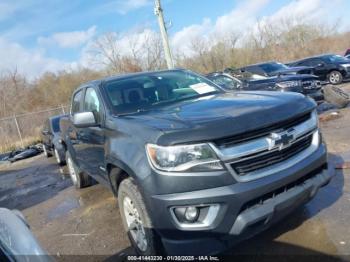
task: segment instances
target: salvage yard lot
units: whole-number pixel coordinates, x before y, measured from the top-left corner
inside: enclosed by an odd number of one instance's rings
[[[45,249],[52,255],[59,259],[66,260],[65,255],[97,255],[96,260],[124,258],[126,254],[133,254],[130,244],[124,232],[116,201],[111,192],[107,189],[97,184],[81,190],[75,190],[71,183],[67,170],[56,165],[54,158],[47,159],[41,155],[13,164],[5,164],[0,166],[0,206],[12,209],[19,209],[23,212],[29,223],[34,234]],[[244,242],[229,251],[229,254],[248,254],[252,256],[265,255],[317,255],[342,256],[346,260],[350,260],[350,229],[349,225],[350,217],[350,169],[337,169],[336,175],[329,185],[321,190],[311,202],[295,211],[282,222],[250,240]],[[332,120],[321,122],[321,128],[326,142],[328,146],[330,162],[339,166],[350,158],[350,143],[349,139],[350,125],[350,107],[339,111],[340,117]],[[350,84],[343,88],[350,90]]]

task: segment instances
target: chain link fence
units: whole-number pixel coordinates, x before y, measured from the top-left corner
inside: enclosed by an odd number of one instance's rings
[[[43,126],[44,121],[48,118],[52,116],[64,114],[68,113],[70,107],[66,105],[62,105],[62,106],[45,110],[34,112],[16,115],[0,119],[0,153],[9,151],[18,148],[23,148],[40,140],[41,131]]]

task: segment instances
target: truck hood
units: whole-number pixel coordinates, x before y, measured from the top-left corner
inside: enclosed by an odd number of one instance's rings
[[[226,93],[203,97],[198,99],[181,102],[164,107],[132,115],[123,116],[124,119],[132,120],[134,124],[140,125],[140,136],[144,126],[160,131],[154,143],[161,145],[166,145],[204,141],[209,141],[235,135],[262,128],[310,111],[315,108],[315,103],[301,95],[292,93],[266,92],[262,91],[260,92],[248,92]]]

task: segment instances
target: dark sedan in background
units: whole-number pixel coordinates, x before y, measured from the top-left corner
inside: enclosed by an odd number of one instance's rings
[[[271,76],[285,75],[296,74],[313,74],[313,69],[312,67],[302,66],[295,66],[291,67],[281,63],[272,61],[273,62],[268,62],[251,65],[250,65],[237,69],[238,70],[242,72],[248,72],[248,73],[260,75],[268,77]]]
[[[235,74],[235,72],[227,73],[231,70],[228,69],[223,72],[217,72],[206,75],[206,77],[213,81],[224,89],[228,91],[236,91],[241,90],[250,91],[255,90],[280,91],[284,92],[288,91],[301,93],[308,96],[313,98],[316,101],[323,101],[323,94],[321,88],[321,84],[317,77],[312,75],[282,75],[270,77],[266,77],[259,75],[254,74],[250,74],[246,72],[241,74]]]
[[[62,144],[61,136],[61,132],[59,124],[60,119],[66,115],[57,115],[59,116],[54,116],[49,118],[44,122],[44,126],[42,132],[43,149],[45,157],[51,157],[54,153],[57,163],[61,165],[65,164],[65,150]]]
[[[339,55],[328,54],[324,55],[321,55],[307,58],[290,63],[287,65],[294,66],[309,66],[314,68],[314,74],[322,80],[327,81],[332,84],[338,84],[342,83],[346,79],[350,79],[350,59]]]

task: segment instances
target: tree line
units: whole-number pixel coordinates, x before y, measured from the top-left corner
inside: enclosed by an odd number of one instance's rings
[[[7,70],[0,72],[0,118],[17,114],[68,104],[72,91],[82,83],[95,79],[110,75],[132,72],[157,70],[166,68],[161,39],[158,34],[150,30],[145,30],[146,33],[133,36],[125,41],[116,33],[108,33],[99,37],[90,48],[90,66],[73,70],[64,70],[57,72],[47,72],[35,79],[30,81],[16,69]],[[272,23],[273,22],[259,21],[249,33],[229,32],[223,36],[198,37],[190,41],[190,54],[175,52],[174,57],[176,66],[193,70],[202,73],[206,73],[223,70],[228,67],[238,67],[258,62],[274,60],[282,62],[286,62],[322,53],[337,53],[342,54],[350,45],[350,32],[338,32],[339,25],[312,24],[288,19]]]

